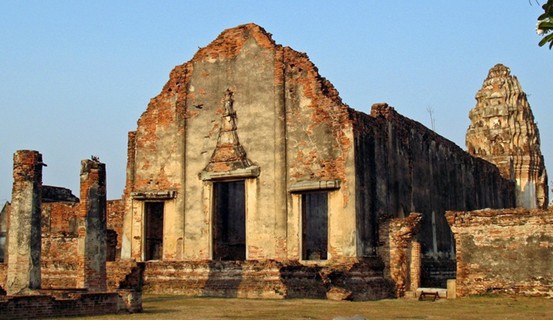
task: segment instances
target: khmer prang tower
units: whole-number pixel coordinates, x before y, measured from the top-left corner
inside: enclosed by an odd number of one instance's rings
[[[548,191],[547,176],[543,157],[540,148],[540,142],[539,131],[525,93],[523,91],[517,78],[511,74],[509,68],[501,64],[496,64],[489,72],[481,88],[476,95],[477,105],[470,111],[469,116],[471,122],[466,135],[466,144],[469,153],[493,163],[499,168],[502,175],[506,178],[516,181],[516,207],[533,208],[539,207],[544,208],[548,203]]]

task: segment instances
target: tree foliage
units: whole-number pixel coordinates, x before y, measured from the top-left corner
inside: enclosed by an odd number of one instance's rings
[[[543,36],[542,40],[539,42],[539,46],[543,46],[549,42],[549,49],[553,48],[553,0],[548,0],[542,7],[545,12],[538,17],[537,29],[537,33]]]

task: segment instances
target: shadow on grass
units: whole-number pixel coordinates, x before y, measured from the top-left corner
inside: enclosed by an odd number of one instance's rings
[[[172,309],[158,309],[152,308],[154,309],[143,310],[140,314],[144,315],[153,314],[151,315],[158,314],[166,314],[175,313],[179,311],[180,310]]]
[[[181,301],[184,299],[190,298],[191,297],[183,296],[156,296],[154,297],[147,297],[143,298],[143,302],[160,302],[177,301]]]

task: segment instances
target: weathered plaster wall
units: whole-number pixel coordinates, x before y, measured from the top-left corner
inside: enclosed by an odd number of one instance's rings
[[[361,255],[371,255],[387,235],[378,235],[378,225],[390,219],[406,217],[410,212],[422,212],[421,229],[417,239],[421,242],[423,254],[444,257],[452,255],[453,251],[451,233],[448,225],[443,215],[446,210],[459,209],[502,208],[514,206],[514,184],[501,177],[497,168],[488,162],[472,157],[453,143],[420,124],[400,115],[391,107],[385,104],[373,105],[371,116],[351,110],[351,116],[354,122],[357,183],[356,188],[357,202],[358,250]]]
[[[139,121],[136,133],[129,133],[129,160],[127,174],[126,202],[125,235],[123,239],[122,257],[143,258],[142,248],[143,212],[144,202],[132,197],[133,193],[153,191],[176,190],[175,199],[165,200],[165,221],[172,222],[164,227],[163,260],[202,260],[211,258],[211,234],[212,180],[201,180],[200,175],[210,161],[217,145],[227,90],[231,90],[236,121],[236,134],[249,160],[259,168],[259,174],[246,178],[247,226],[247,254],[249,259],[286,258],[299,259],[299,212],[293,210],[293,196],[288,192],[291,185],[307,181],[341,180],[340,189],[329,194],[329,223],[336,229],[329,233],[329,251],[333,257],[355,256],[355,231],[353,183],[353,136],[346,106],[342,104],[336,91],[329,82],[319,76],[316,68],[305,55],[275,44],[268,33],[258,26],[252,24],[226,30],[212,43],[198,52],[191,61],[174,69],[160,95],[153,99]]]
[[[286,115],[285,123],[287,148],[284,155],[288,185],[289,189],[307,182],[326,182],[339,181],[339,188],[328,192],[328,220],[329,230],[328,234],[329,260],[340,260],[357,257],[355,232],[355,178],[352,123],[349,117],[348,108],[341,100],[337,91],[329,81],[319,75],[317,69],[304,53],[299,53],[285,46],[282,50],[284,78],[277,83],[283,86],[284,108]],[[293,196],[288,223],[288,234],[289,258],[297,259],[300,232],[298,228],[301,221],[299,213],[300,206],[293,206],[299,203],[299,196],[295,201]]]
[[[234,108],[236,115],[237,136],[250,161],[261,169],[258,178],[251,178],[246,181],[247,220],[246,224],[247,256],[251,259],[275,256],[278,244],[275,240],[283,240],[284,230],[276,231],[275,226],[277,216],[283,216],[282,212],[276,213],[274,195],[283,192],[275,187],[275,179],[273,175],[275,167],[275,143],[273,134],[278,123],[275,118],[274,59],[274,44],[260,29],[244,27],[222,33],[212,44],[198,52],[191,62],[192,68],[189,85],[190,91],[189,99],[187,103],[189,116],[186,121],[186,194],[189,200],[186,204],[185,257],[210,259],[210,223],[212,199],[210,195],[211,182],[201,181],[198,176],[209,162],[216,146],[224,110],[225,91],[229,89],[233,92]],[[204,204],[194,201],[206,199]],[[202,110],[193,106],[203,105]]]
[[[553,210],[530,210],[520,209],[490,210],[483,210],[468,212],[447,212],[446,217],[452,229],[456,241],[457,275],[456,284],[457,295],[462,296],[495,292],[517,293],[526,295],[553,296]]]

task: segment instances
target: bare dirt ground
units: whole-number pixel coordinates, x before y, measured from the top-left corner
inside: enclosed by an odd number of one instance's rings
[[[143,303],[144,313],[95,316],[89,319],[553,319],[553,299],[498,296],[485,296],[471,297],[452,300],[422,301],[403,299],[398,299],[362,302],[337,301],[305,299],[273,300],[259,300],[230,298],[226,299],[216,298],[194,298],[179,296],[145,296]]]

